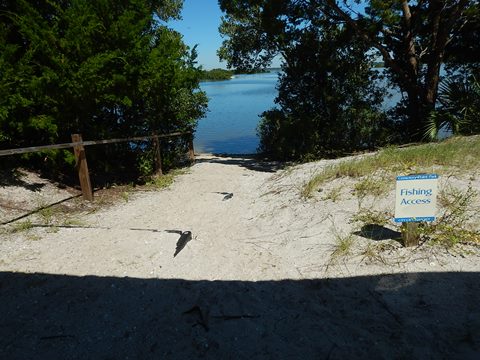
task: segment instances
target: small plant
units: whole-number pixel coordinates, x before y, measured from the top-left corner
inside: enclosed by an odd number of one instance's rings
[[[354,189],[356,196],[360,198],[361,197],[363,198],[370,195],[371,196],[378,197],[387,194],[389,187],[389,182],[384,179],[375,178],[371,176],[368,176],[363,179],[355,184]]]
[[[454,226],[462,226],[471,215],[474,210],[473,205],[479,193],[470,186],[464,191],[448,186],[441,190],[439,196],[439,204],[445,211],[441,219],[442,222],[448,223]]]
[[[376,244],[368,243],[366,247],[363,250],[360,255],[364,256],[363,257],[362,261],[364,261],[368,263],[380,263],[386,265],[387,263],[385,259],[382,255],[382,253],[384,249],[383,244]]]
[[[323,183],[318,177],[314,176],[308,182],[304,184],[301,190],[300,194],[303,199],[308,199],[313,197],[313,193],[319,189],[319,185]]]
[[[458,228],[447,224],[438,224],[434,226],[434,230],[430,237],[430,243],[434,245],[440,245],[448,249],[452,248],[457,245],[461,244],[466,245],[480,245],[480,232],[466,229],[462,228]]]
[[[186,169],[175,169],[166,174],[159,176],[152,176],[148,182],[147,181],[147,185],[150,185],[158,189],[163,189],[168,187],[173,184],[175,177],[185,174],[189,171]]]
[[[423,225],[420,229],[422,236],[426,238],[431,245],[440,245],[446,248],[451,248],[457,245],[462,244],[480,245],[480,231],[472,226],[474,225],[468,223],[469,219],[473,218],[479,213],[474,205],[479,194],[470,185],[465,191],[451,186],[447,186],[440,191],[438,201],[443,210],[443,213],[436,222]]]
[[[44,224],[50,224],[53,222],[55,214],[55,212],[52,207],[48,207],[48,206],[39,210],[38,213],[40,216]]]
[[[335,231],[335,244],[332,251],[331,255],[331,259],[335,259],[344,258],[352,254],[352,250],[354,243],[354,238],[353,234],[341,234]]]
[[[329,191],[328,191],[322,199],[325,200],[330,200],[333,202],[335,202],[339,200],[341,196],[342,191],[342,187],[340,186],[338,187],[333,188]]]
[[[330,255],[329,259],[326,265],[325,271],[327,272],[331,265],[332,266],[337,265],[340,260],[345,261],[347,257],[351,255],[353,252],[354,238],[353,234],[340,234],[335,229],[335,243],[332,247],[332,251]]]
[[[352,222],[357,222],[363,225],[376,225],[383,226],[387,224],[393,215],[386,211],[377,211],[370,209],[361,208],[351,219]]]
[[[390,255],[394,254],[394,261],[400,259],[396,256],[398,255],[397,251],[399,246],[402,246],[394,241],[382,242],[377,243],[373,244],[374,243],[368,243],[361,253],[363,256],[362,262],[363,261],[370,263],[378,263],[387,265],[390,263],[384,255]]]
[[[129,200],[129,192],[127,191],[123,191],[121,194],[122,199],[126,201],[124,202],[128,202]]]
[[[166,188],[173,184],[174,178],[171,174],[164,174],[166,175],[156,176],[152,177],[149,183],[149,184],[154,186],[155,188],[160,189]]]
[[[25,220],[27,221],[19,222],[15,223],[11,229],[10,231],[11,233],[15,233],[27,231],[33,228],[33,225],[31,221],[29,220]]]
[[[379,197],[379,196],[387,194],[389,188],[389,184],[386,180],[378,179],[371,176],[368,176],[363,179],[355,184],[354,189],[354,193],[357,197],[358,203],[358,207],[361,208],[363,204],[363,202],[367,196],[371,196],[375,198]]]

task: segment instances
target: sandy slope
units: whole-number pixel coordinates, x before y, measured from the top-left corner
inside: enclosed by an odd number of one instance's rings
[[[358,201],[349,191],[348,181],[344,183],[340,201],[322,200],[320,194],[315,200],[305,201],[299,197],[300,187],[313,173],[329,162],[323,161],[280,170],[278,164],[261,163],[252,159],[200,156],[189,173],[179,177],[169,189],[156,192],[138,192],[126,202],[82,217],[83,226],[57,229],[37,228],[26,233],[4,234],[0,244],[0,284],[1,304],[4,315],[0,321],[0,358],[29,358],[36,354],[42,358],[64,357],[71,358],[301,358],[476,358],[480,357],[479,256],[476,252],[468,256],[427,249],[406,250],[393,240],[383,240],[390,248],[382,255],[386,263],[366,261],[361,248],[373,240],[356,237],[353,256],[333,262],[331,256],[336,239],[356,229],[349,221],[358,208]],[[192,231],[193,238],[177,256],[173,257],[180,231]],[[387,207],[393,202],[390,196],[380,200]],[[326,185],[324,192],[339,184]],[[456,180],[462,187],[466,181]],[[226,193],[234,194],[225,200]]]

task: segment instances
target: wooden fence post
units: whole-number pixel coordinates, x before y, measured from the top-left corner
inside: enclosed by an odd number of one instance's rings
[[[85,152],[84,145],[78,145],[74,147],[74,152],[76,163],[75,167],[78,173],[83,199],[90,201],[93,201],[93,194],[88,168]],[[74,143],[83,141],[81,134],[72,134],[71,137]]]
[[[418,246],[420,241],[419,227],[419,223],[417,222],[406,222],[402,223],[401,231],[402,235],[403,243],[405,247],[416,246]]]
[[[195,160],[194,146],[193,139],[193,134],[190,134],[188,138],[189,144],[189,158],[192,164],[193,163],[195,162]]]
[[[163,175],[162,166],[162,161],[161,152],[160,141],[156,133],[154,133],[153,136],[154,157],[155,169],[155,174],[161,176]]]

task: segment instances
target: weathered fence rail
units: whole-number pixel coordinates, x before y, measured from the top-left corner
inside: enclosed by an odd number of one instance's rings
[[[91,184],[86,156],[85,147],[88,146],[138,141],[153,140],[155,158],[156,174],[162,175],[162,167],[160,139],[181,136],[188,136],[189,146],[189,150],[188,154],[191,161],[194,161],[193,133],[189,132],[177,132],[168,134],[155,134],[147,136],[88,141],[83,141],[81,134],[72,134],[72,143],[55,144],[13,149],[0,150],[0,156],[7,156],[51,150],[73,148],[76,161],[75,167],[78,173],[82,194],[85,200],[93,201],[93,190]]]

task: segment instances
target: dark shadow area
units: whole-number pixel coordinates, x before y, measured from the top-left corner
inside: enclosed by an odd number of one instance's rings
[[[234,197],[232,196],[235,194],[228,192],[214,192],[212,193],[218,194],[223,196],[222,200],[225,201],[230,199]]]
[[[273,173],[286,167],[286,163],[274,161],[269,161],[263,158],[259,155],[248,155],[234,154],[230,155],[224,154],[212,154],[216,157],[206,159],[204,158],[196,159],[196,163],[216,163],[228,165],[233,165],[240,166],[246,168],[250,170],[262,172],[269,172]]]
[[[81,197],[83,195],[81,194],[76,194],[78,195],[71,196],[53,203],[43,206],[33,210],[14,218],[0,223],[0,225],[7,225],[35,214],[40,212],[40,211],[48,209],[60,204],[64,203],[75,198]]]
[[[189,231],[185,231],[181,233],[181,235],[176,244],[176,248],[173,257],[175,257],[184,249],[188,242],[192,240],[192,233]]]
[[[139,140],[130,142],[107,144],[101,144],[94,146],[86,146],[85,151],[91,181],[93,188],[108,188],[112,185],[131,184],[145,185],[145,172],[149,174],[149,169],[144,172],[140,169],[139,160],[143,161],[146,167],[154,167],[154,157],[152,140]],[[17,169],[22,168],[35,172],[43,178],[56,182],[59,188],[72,187],[79,188],[77,172],[72,164],[65,161],[66,154],[72,153],[72,149],[57,151],[53,155],[46,152],[30,152],[28,158],[23,158],[15,155],[11,156],[0,157],[0,186],[10,185],[21,186],[34,191],[40,190],[45,184],[29,184],[22,181],[21,176]],[[160,140],[162,159],[162,170],[166,173],[170,170],[192,165],[188,155],[188,139],[184,137],[175,137]],[[71,139],[64,139],[68,143]]]
[[[377,224],[368,224],[363,226],[360,230],[353,233],[355,235],[363,237],[369,239],[379,241],[393,239],[391,240],[401,241],[401,233],[385,227]]]
[[[416,273],[316,280],[248,281],[202,281],[55,275],[2,272],[0,276],[0,359],[11,359],[279,359],[478,359],[480,354],[480,273]]]
[[[5,170],[0,170],[0,186],[20,186],[25,188],[31,191],[39,191],[46,185],[43,183],[35,183],[31,184],[26,182],[22,180],[22,176],[23,176],[21,172],[15,169],[7,169]]]

